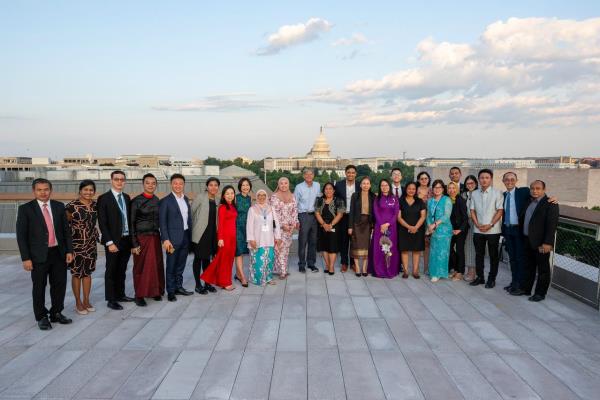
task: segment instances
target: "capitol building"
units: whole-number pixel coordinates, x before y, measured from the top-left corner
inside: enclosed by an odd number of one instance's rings
[[[296,173],[300,171],[304,168],[312,168],[321,170],[334,171],[342,174],[347,164],[362,165],[368,165],[374,171],[378,170],[379,166],[383,166],[386,163],[393,163],[397,159],[389,157],[348,158],[334,157],[331,156],[331,150],[324,133],[323,127],[321,127],[320,132],[311,149],[305,156],[301,156],[282,158],[275,158],[269,157],[264,159],[264,167],[267,172],[280,170]]]

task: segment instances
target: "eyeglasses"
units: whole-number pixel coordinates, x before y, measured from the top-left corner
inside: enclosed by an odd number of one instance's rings
[[[441,186],[434,186],[433,189],[443,189],[443,187]]]
[[[114,178],[111,180],[119,182],[123,182],[127,179],[123,178]]]

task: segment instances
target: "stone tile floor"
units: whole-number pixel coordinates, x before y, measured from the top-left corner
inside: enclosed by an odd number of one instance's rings
[[[329,276],[322,273],[299,274],[294,267],[288,281],[277,281],[277,286],[238,288],[232,293],[223,291],[205,296],[179,297],[176,303],[150,301],[144,309],[127,302],[123,311],[108,311],[103,300],[103,259],[95,275],[92,300],[98,311],[87,316],[74,315],[72,293],[67,293],[65,313],[75,320],[71,326],[56,325],[50,332],[39,331],[32,316],[29,275],[22,270],[17,256],[0,255],[0,398],[105,399],[349,399],[366,400],[389,399],[600,399],[600,313],[553,289],[545,302],[536,304],[504,294],[502,288],[510,277],[503,266],[496,289],[472,288],[462,282],[393,279],[357,278],[351,273]],[[184,285],[190,290],[194,285],[189,264]]]

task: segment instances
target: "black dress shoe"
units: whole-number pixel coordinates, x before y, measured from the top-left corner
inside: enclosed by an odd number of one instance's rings
[[[319,269],[317,267],[313,266],[310,266],[308,267],[313,273],[318,272],[319,272]]]
[[[194,293],[190,291],[188,291],[182,287],[177,289],[176,288],[175,294],[186,296],[192,295]]]
[[[356,278],[357,277],[361,277],[363,275],[360,273],[355,273]]]
[[[306,268],[304,267],[299,267],[299,271],[300,273],[304,273],[306,272]]]
[[[468,285],[473,286],[477,286],[485,283],[485,280],[482,278],[476,278]]]
[[[148,305],[147,304],[144,298],[136,298],[135,300],[135,304],[140,307],[144,307]]]
[[[528,298],[528,300],[533,302],[537,302],[541,301],[545,299],[545,296],[540,295],[538,294],[534,294],[534,295]]]
[[[248,287],[248,283],[243,283],[240,278],[236,277],[238,276],[236,274],[234,277],[235,280],[239,281],[242,286],[244,287]]]
[[[153,297],[154,300],[157,301],[162,301],[162,296],[157,296]]]
[[[52,329],[52,326],[50,322],[47,317],[43,317],[42,319],[38,321],[38,326],[40,330],[48,330]]]
[[[177,299],[175,295],[176,294],[168,294],[168,301],[172,302],[177,301]]]
[[[521,296],[525,294],[525,292],[523,290],[519,289],[513,289],[509,291],[509,294],[513,296]]]
[[[368,273],[363,272],[362,275],[363,277],[367,277],[368,275]]]
[[[504,287],[503,289],[508,292],[510,292],[513,288],[512,284],[509,285]]]
[[[485,288],[490,289],[495,287],[495,280],[488,280],[486,284],[485,283]]]
[[[213,286],[209,284],[205,284],[205,287],[207,291],[212,293],[216,293],[216,288]]]
[[[208,293],[207,289],[201,286],[195,288],[195,292],[202,295],[207,295]]]
[[[60,324],[70,324],[72,323],[72,319],[68,318],[61,313],[59,312],[60,313],[56,313],[50,317],[50,321],[55,323],[57,322]]]
[[[123,308],[118,302],[112,301],[110,301],[107,303],[107,307],[114,310],[123,310]]]
[[[334,271],[328,272],[330,271],[327,271],[329,275],[333,275],[336,273]]]
[[[131,302],[135,301],[135,299],[127,296],[122,296],[122,297],[118,299],[118,301],[123,302]]]

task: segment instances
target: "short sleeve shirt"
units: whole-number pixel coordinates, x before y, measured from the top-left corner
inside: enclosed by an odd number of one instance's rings
[[[471,197],[470,209],[475,211],[479,224],[482,225],[490,224],[497,210],[503,209],[504,198],[502,192],[492,187],[490,187],[485,191],[478,189],[472,192]],[[480,232],[478,228],[474,225],[474,233],[487,234],[501,234],[501,221],[498,221],[488,232]]]

